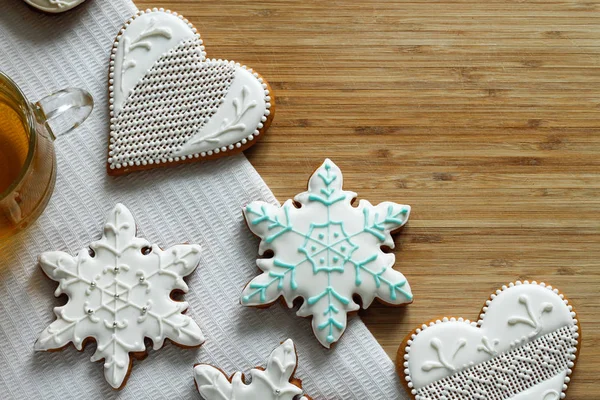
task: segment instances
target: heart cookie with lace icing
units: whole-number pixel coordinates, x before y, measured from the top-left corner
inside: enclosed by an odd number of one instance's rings
[[[446,318],[423,325],[408,336],[400,347],[397,358],[403,367],[398,369],[405,374],[405,384],[416,400],[503,400],[507,399],[524,400],[554,400],[563,399],[575,365],[579,342],[579,326],[573,308],[558,290],[544,284],[524,281],[504,286],[492,295],[483,308],[478,322],[453,318]]]
[[[207,59],[203,42],[193,25],[177,13],[157,9],[137,12],[118,33],[112,49],[109,72],[110,137],[107,168],[109,174],[117,175],[137,170],[234,154],[252,146],[269,126],[273,117],[274,104],[268,84],[259,74],[246,67],[232,61]]]

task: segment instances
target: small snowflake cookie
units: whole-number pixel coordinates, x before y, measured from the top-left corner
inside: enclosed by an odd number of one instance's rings
[[[35,344],[35,350],[42,351],[62,349],[71,342],[81,351],[89,338],[97,342],[97,348],[90,361],[104,360],[104,376],[113,388],[121,388],[125,385],[132,363],[130,353],[139,357],[144,356],[146,351],[145,338],[151,339],[155,350],[161,349],[166,338],[183,347],[199,347],[204,341],[204,337],[198,325],[189,317],[182,314],[188,307],[188,303],[171,300],[170,295],[175,290],[187,293],[188,287],[182,278],[193,272],[199,263],[200,249],[198,245],[176,245],[164,251],[144,239],[136,237],[136,226],[131,213],[125,206],[118,204],[110,213],[105,225],[102,238],[90,245],[89,249],[82,249],[75,257],[63,252],[48,252],[40,255],[40,264],[46,276],[60,283],[54,295],[66,294],[69,299],[65,305],[53,309],[57,319],[44,330]]]
[[[153,9],[139,12],[127,21],[117,36],[111,52],[109,71],[109,94],[110,136],[107,166],[108,174],[117,175],[137,170],[219,157],[238,153],[253,145],[266,131],[274,116],[274,103],[268,83],[256,72],[234,61],[207,59],[203,42],[193,25],[177,13],[161,9]]]
[[[236,372],[230,379],[219,369],[207,364],[199,364],[194,367],[194,372],[196,387],[204,399],[209,400],[311,400],[303,392],[300,380],[293,377],[297,366],[297,355],[294,343],[289,338],[273,351],[268,358],[266,368],[255,368],[250,371],[251,383],[246,383],[244,375],[240,372]]]
[[[351,205],[358,194],[342,189],[343,178],[340,169],[328,158],[310,178],[307,192],[302,193],[287,201],[281,207],[262,202],[253,202],[245,207],[243,211],[248,225],[252,232],[261,238],[259,254],[272,253],[274,257],[258,259],[257,264],[263,273],[251,281],[243,290],[241,304],[249,306],[268,306],[282,295],[290,309],[295,298],[301,297],[304,301],[296,315],[307,317],[312,316],[313,331],[321,344],[326,347],[337,341],[346,329],[347,313],[359,310],[359,305],[352,300],[355,294],[360,296],[363,308],[367,308],[376,297],[388,304],[397,305],[412,302],[411,289],[403,274],[393,269],[395,254],[382,252],[382,246],[393,249],[394,243],[391,233],[406,224],[411,207],[390,202],[384,202],[376,206],[362,199],[356,208]]]
[[[575,365],[579,342],[579,328],[575,313],[568,301],[558,290],[542,283],[517,281],[496,291],[485,304],[476,323],[462,318],[446,318],[425,324],[407,336],[398,351],[398,370],[405,374],[404,383],[416,400],[556,400],[566,398],[566,390]]]

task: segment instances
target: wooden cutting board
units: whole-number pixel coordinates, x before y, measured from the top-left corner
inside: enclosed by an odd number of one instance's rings
[[[402,309],[377,305],[359,314],[393,360],[404,335],[422,322],[448,315],[474,319],[489,294],[503,284],[520,279],[544,281],[558,287],[574,303],[581,322],[584,337],[576,372],[568,393],[568,400],[597,398],[600,359],[600,1],[539,0],[535,1],[468,0],[354,1],[177,0],[137,1],[138,8],[163,7],[178,11],[195,24],[205,40],[209,57],[234,59],[257,69],[269,80],[277,97],[277,110],[273,126],[260,144],[245,153],[280,201],[304,190],[310,173],[328,156],[344,171],[346,187],[374,203],[389,200],[413,206],[410,222],[396,238],[396,268],[406,275],[414,291],[415,303]]]

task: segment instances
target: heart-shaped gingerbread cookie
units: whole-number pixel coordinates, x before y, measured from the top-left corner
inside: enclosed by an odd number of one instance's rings
[[[579,341],[579,328],[575,313],[563,295],[549,285],[525,282],[506,285],[492,295],[483,308],[478,323],[462,319],[446,318],[423,325],[408,336],[398,351],[399,368],[405,375],[405,384],[416,400],[503,400],[507,399],[524,400],[554,400],[563,399],[575,364]]]
[[[115,175],[164,165],[217,157],[237,153],[251,146],[269,126],[273,116],[273,102],[267,82],[257,73],[233,61],[207,59],[203,42],[193,25],[177,13],[157,9],[137,12],[118,33],[111,54],[109,78],[110,138],[107,166],[108,174]]]

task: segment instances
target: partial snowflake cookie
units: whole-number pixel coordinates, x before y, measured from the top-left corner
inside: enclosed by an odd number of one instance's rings
[[[110,57],[109,84],[110,139],[106,170],[112,175],[124,174],[132,171],[235,154],[253,145],[267,130],[274,116],[274,102],[268,83],[256,72],[234,61],[207,59],[204,44],[193,25],[177,13],[161,9],[153,9],[139,12],[127,21],[115,40]]]
[[[293,377],[297,366],[297,355],[294,343],[289,338],[273,351],[268,358],[266,368],[255,368],[250,371],[251,381],[246,383],[244,375],[240,372],[236,372],[230,379],[219,369],[207,364],[199,364],[194,367],[194,373],[196,386],[202,397],[206,400],[311,400],[303,392],[300,380]]]
[[[23,0],[28,4],[42,11],[50,13],[59,13],[64,12],[70,10],[75,7],[84,2],[86,0]]]
[[[54,295],[67,294],[68,302],[63,306],[53,308],[57,319],[44,330],[35,344],[35,350],[44,351],[60,349],[72,342],[77,349],[81,351],[89,338],[97,343],[97,348],[90,361],[104,360],[104,376],[113,388],[120,388],[124,386],[131,368],[130,354],[141,356],[146,353],[145,338],[152,340],[154,350],[161,349],[166,338],[183,347],[193,347],[201,345],[205,339],[198,325],[189,317],[182,313],[189,307],[187,303],[172,300],[170,296],[173,291],[188,292],[188,287],[182,278],[194,272],[200,258],[200,247],[196,245],[176,245],[164,251],[144,239],[136,237],[136,226],[132,214],[124,205],[118,203],[108,216],[102,238],[79,252],[75,257],[60,251],[43,253],[40,257],[40,264],[46,276],[60,283]]]
[[[517,281],[496,291],[485,304],[477,322],[456,318],[445,318],[425,324],[409,334],[398,350],[399,371],[403,371],[407,388],[416,400],[507,400],[556,400],[566,398],[566,391],[575,365],[579,342],[579,327],[575,312],[564,295],[554,288],[543,283]]]
[[[367,308],[376,297],[386,304],[397,305],[411,302],[413,297],[408,283],[403,274],[393,269],[395,254],[382,252],[382,247],[393,248],[394,244],[391,233],[403,226],[409,218],[410,206],[384,202],[376,206],[362,199],[356,208],[351,205],[358,194],[342,189],[343,178],[340,169],[328,158],[310,178],[307,192],[297,195],[294,200],[287,200],[281,207],[258,201],[247,205],[243,210],[248,226],[261,240],[259,250],[260,256],[270,251],[274,257],[257,259],[257,265],[264,272],[251,281],[243,290],[241,304],[249,306],[262,306],[269,305],[282,296],[291,309],[295,298],[301,297],[305,300],[296,315],[306,317],[312,316],[312,328],[322,346],[328,347],[339,339],[346,329],[347,313],[359,310],[359,305],[352,300],[355,294],[360,296],[363,308]]]

